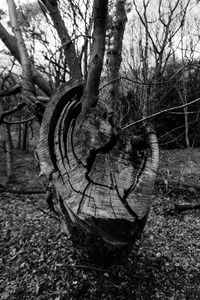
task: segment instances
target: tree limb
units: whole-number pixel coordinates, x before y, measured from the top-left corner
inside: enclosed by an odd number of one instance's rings
[[[13,108],[4,112],[0,115],[0,124],[4,122],[4,121],[3,119],[7,116],[12,114],[22,109],[26,104],[27,103],[23,102],[19,104]]]
[[[8,33],[8,32],[4,27],[0,21],[0,38],[5,45],[18,62],[21,64],[20,56],[19,53],[16,42],[15,37]],[[34,82],[47,96],[51,96],[52,92],[52,91],[48,82],[39,71],[35,68],[33,64],[31,62],[32,78]]]
[[[39,3],[42,3],[48,11],[52,20],[54,26],[57,31],[58,34],[62,44],[62,47],[64,50],[65,55],[68,67],[69,67],[71,77],[74,79],[82,78],[81,68],[75,49],[74,44],[71,39],[68,32],[57,5],[57,0],[40,0]]]
[[[18,84],[15,85],[9,89],[5,90],[1,90],[0,93],[0,97],[9,96],[14,95],[21,92],[21,86]]]
[[[23,91],[25,90],[28,92],[33,92],[34,90],[34,85],[32,79],[31,61],[28,54],[26,47],[18,21],[17,9],[14,0],[7,0],[7,4],[10,18],[10,22],[15,38],[20,58],[22,69],[23,87]]]
[[[27,123],[34,120],[36,117],[30,117],[29,119],[23,120],[19,121],[21,120],[17,121],[11,121],[3,120],[3,122],[2,123],[10,125],[19,124]]]
[[[119,77],[119,72],[122,59],[122,47],[125,27],[127,20],[126,12],[125,8],[126,0],[122,0],[116,2],[115,9],[115,20],[112,24],[112,42],[108,48],[107,53],[107,62],[108,78],[109,82],[112,82],[109,88],[108,98],[107,102],[109,106],[109,113],[112,113],[113,117],[114,117],[115,121],[119,118],[121,113],[119,109],[120,105],[119,104],[119,85],[117,81],[113,80]]]
[[[187,203],[176,203],[175,205],[175,209],[180,212],[192,209],[200,209],[200,203],[189,203],[185,202]]]
[[[81,117],[85,117],[92,107],[93,107],[97,104],[99,92],[99,86],[102,68],[105,49],[105,38],[106,32],[107,20],[108,0],[103,1],[99,0],[94,0],[94,28],[92,37],[93,41],[91,55],[89,65],[88,74],[85,91],[82,101],[82,110]]]

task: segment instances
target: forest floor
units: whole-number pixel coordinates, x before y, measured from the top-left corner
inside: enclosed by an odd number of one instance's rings
[[[60,231],[58,222],[53,218],[46,205],[43,194],[14,194],[0,189],[0,300],[31,300],[35,299],[58,300],[88,299],[139,300],[160,299],[181,300],[200,299],[200,210],[190,210],[183,212],[177,212],[174,208],[174,204],[181,201],[197,202],[200,196],[194,187],[187,192],[169,190],[168,184],[171,180],[176,181],[178,186],[181,181],[195,186],[199,184],[200,174],[200,149],[191,149],[189,150],[181,150],[161,151],[161,162],[158,176],[165,184],[165,189],[157,187],[155,196],[149,217],[141,240],[137,242],[125,261],[118,261],[113,264],[100,264],[90,260],[87,256],[81,257],[80,253],[74,248],[71,243]],[[14,179],[6,186],[10,189],[43,190],[43,187],[37,175],[37,171],[32,154],[28,153],[22,153],[18,151],[14,157]],[[3,152],[0,152],[0,183],[5,184],[5,158]]]

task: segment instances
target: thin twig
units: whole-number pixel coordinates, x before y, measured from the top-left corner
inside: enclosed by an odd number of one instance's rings
[[[133,122],[129,124],[122,128],[122,130],[125,130],[137,124],[141,123],[150,119],[159,115],[163,114],[163,113],[178,109],[195,103],[199,101],[200,101],[200,98],[198,98],[190,102],[177,106],[163,110],[155,113],[146,117]]]
[[[175,72],[169,79],[170,80],[162,81],[157,81],[147,82],[131,79],[125,76],[121,76],[111,80],[105,84],[100,87],[99,90],[100,91],[107,86],[116,81],[123,79],[134,83],[137,84],[150,86],[154,85],[162,85],[170,83],[173,79],[178,74],[183,71],[183,69],[188,67],[188,65],[184,65]],[[190,64],[191,66],[194,65],[200,65],[198,64]]]
[[[13,108],[3,112],[4,113],[0,114],[0,124],[3,123],[3,119],[7,116],[12,114],[22,109],[26,104],[27,103],[23,102],[17,105]]]
[[[30,201],[29,202],[29,198],[27,202],[32,205],[38,210],[42,212],[44,214],[50,217],[51,218],[55,219],[57,221],[61,221],[57,218],[59,217],[57,217],[53,215],[52,215],[46,211],[41,208],[42,207],[37,206],[34,202]]]
[[[64,264],[66,265],[60,264],[56,264],[57,267],[61,267],[68,268],[68,267],[73,268],[88,269],[90,269],[96,271],[107,272],[107,273],[110,271],[103,269],[92,266],[86,265],[68,265]]]
[[[167,84],[167,83],[171,81],[169,80],[170,81],[156,82],[145,82],[132,79],[129,78],[124,76],[119,76],[121,77],[118,77],[109,81],[105,84],[99,88],[99,92],[100,91],[107,86],[114,82],[122,79],[138,84],[151,86],[152,85],[156,85]]]
[[[7,152],[12,153],[12,155],[19,158],[29,164],[35,167],[36,169],[36,165],[33,163],[29,161],[18,155],[13,152],[6,150]],[[3,146],[0,145],[0,149],[1,148],[4,150]]]
[[[3,122],[2,123],[10,125],[19,124],[27,123],[34,120],[36,117],[30,117],[29,119],[18,121],[13,121],[3,120]]]
[[[5,90],[0,90],[0,97],[9,96],[14,95],[21,92],[21,86],[18,84],[15,85],[9,89]]]

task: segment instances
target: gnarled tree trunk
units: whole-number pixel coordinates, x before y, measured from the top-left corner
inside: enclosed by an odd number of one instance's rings
[[[124,144],[124,133],[112,126],[112,122],[108,122],[103,105],[99,103],[87,117],[80,128],[77,122],[81,109],[81,99],[83,91],[83,84],[78,81],[73,81],[62,90],[53,95],[46,108],[41,128],[40,141],[37,149],[41,170],[40,174],[45,176],[56,189],[56,196],[55,209],[60,216],[64,231],[70,236],[75,237],[78,230],[85,234],[85,239],[89,239],[94,236],[97,243],[100,240],[111,246],[116,247],[124,246],[133,241],[138,233],[143,230],[150,207],[153,192],[154,182],[158,165],[158,145],[155,133],[151,127],[147,125],[145,129],[145,137],[147,141],[147,148],[141,154],[140,162],[136,169],[131,151],[127,152],[127,144],[131,143],[127,134]]]

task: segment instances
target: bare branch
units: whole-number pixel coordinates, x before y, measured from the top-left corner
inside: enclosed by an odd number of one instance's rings
[[[182,104],[182,105],[177,106],[160,111],[146,117],[133,122],[123,127],[122,130],[125,130],[135,125],[143,122],[158,116],[159,115],[163,114],[164,113],[172,111],[177,109],[182,108],[195,103],[199,101],[200,101],[200,98],[198,98],[190,102]]]
[[[30,117],[29,119],[17,121],[11,121],[3,120],[3,122],[2,123],[10,125],[19,124],[27,123],[34,120],[36,117]]]
[[[17,9],[14,0],[7,0],[8,9],[10,18],[10,21],[17,45],[18,50],[20,58],[22,69],[23,87],[23,91],[27,93],[33,92],[34,90],[34,85],[32,80],[32,76],[31,63],[28,53],[22,34],[21,29],[19,25],[17,13]]]
[[[52,1],[46,0],[40,0],[39,2],[43,4],[48,11],[52,20],[53,24],[56,29],[62,44],[62,46],[64,49],[65,55],[67,62],[70,71],[71,77],[75,79],[82,78],[81,67],[79,63],[78,57],[77,57],[74,45],[70,37],[67,29],[60,13],[59,8],[58,10],[57,0],[50,0]]]
[[[4,122],[4,120],[3,120],[5,117],[10,115],[22,109],[26,104],[27,103],[23,102],[19,104],[13,108],[4,112],[0,115],[0,124]]]
[[[2,41],[19,63],[21,64],[21,61],[18,49],[15,38],[10,34],[8,32],[4,27],[0,21],[0,37]],[[31,62],[32,78],[34,82],[47,96],[51,96],[52,92],[52,91],[48,82],[38,70],[36,70],[36,69],[32,63]]]
[[[94,21],[93,40],[92,51],[90,60],[89,65],[89,69],[88,74],[85,91],[83,98],[82,115],[80,116],[85,117],[88,112],[91,108],[95,106],[98,100],[99,88],[100,79],[103,63],[104,54],[105,50],[105,36],[106,32],[107,18],[108,0],[103,1],[99,0],[94,0]]]
[[[16,84],[16,85],[9,89],[0,91],[0,97],[9,96],[14,95],[21,92],[21,86],[18,84]]]
[[[158,53],[159,53],[159,49],[157,47],[149,30],[147,25],[148,25],[146,13],[146,9],[145,7],[144,14],[144,19],[142,16],[137,6],[135,1],[133,1],[135,8],[140,20],[144,27],[150,39],[153,46],[155,52]]]

